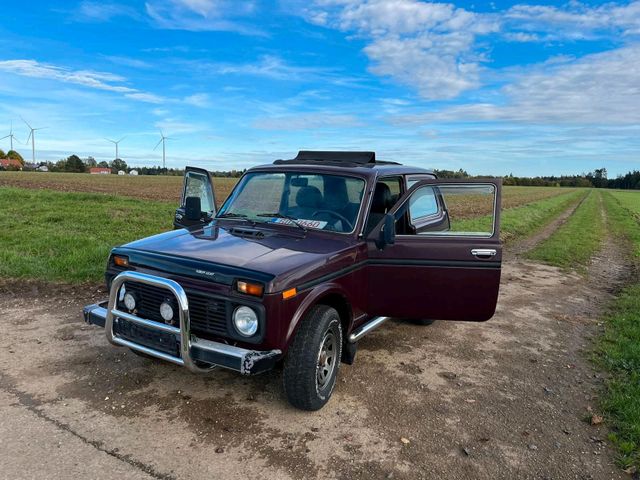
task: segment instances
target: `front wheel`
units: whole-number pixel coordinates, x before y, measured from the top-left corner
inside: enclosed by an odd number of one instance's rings
[[[314,411],[319,409],[327,403],[335,387],[342,351],[342,330],[339,314],[335,309],[325,305],[319,305],[312,308],[302,321],[287,354],[284,364],[283,375],[284,388],[288,401],[295,407],[303,410]]]

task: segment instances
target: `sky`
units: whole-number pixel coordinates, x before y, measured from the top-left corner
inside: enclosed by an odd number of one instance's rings
[[[299,149],[376,151],[379,158],[422,167],[456,170],[462,168],[473,174],[562,175],[607,168],[610,178],[640,167],[640,2],[475,2],[435,3],[413,0],[155,0],[131,1],[4,1],[0,26],[0,137],[13,132],[22,143],[29,135],[24,119],[36,130],[36,161],[58,160],[72,154],[110,161],[116,156],[114,146],[105,139],[120,140],[119,156],[132,166],[149,166],[161,164],[160,131],[167,137],[167,167],[194,165],[214,170],[241,169],[283,158],[292,158]],[[14,145],[30,161],[30,145]],[[2,150],[9,150],[9,138],[0,141]]]

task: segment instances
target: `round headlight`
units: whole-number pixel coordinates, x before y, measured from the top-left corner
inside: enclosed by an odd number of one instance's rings
[[[127,309],[131,311],[135,309],[136,307],[136,302],[135,298],[131,293],[127,292],[124,296],[124,303]]]
[[[233,319],[235,327],[240,334],[247,337],[254,335],[257,331],[258,327],[258,319],[256,313],[252,308],[245,306],[240,306],[235,309],[233,316]]]
[[[160,312],[161,316],[165,321],[166,322],[170,322],[173,318],[174,314],[173,309],[170,303],[166,301],[163,301],[160,306]]]

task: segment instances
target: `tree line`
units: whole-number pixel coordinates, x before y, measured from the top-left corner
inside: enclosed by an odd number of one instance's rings
[[[614,178],[608,178],[606,168],[600,168],[590,172],[577,175],[549,176],[523,177],[518,177],[511,174],[503,177],[503,185],[522,186],[541,186],[564,187],[587,187],[621,189],[631,189],[640,190],[640,171],[636,170],[627,173]],[[434,171],[439,178],[482,178],[487,176],[473,176],[461,169],[457,171],[436,169]]]
[[[552,176],[518,177],[511,174],[503,177],[503,185],[523,186],[587,187],[640,190],[640,171],[635,170],[614,178],[608,178],[606,168],[599,168],[591,172],[574,175]],[[114,175],[121,171],[128,173],[135,169],[139,175],[153,175],[184,176],[184,169],[164,168],[158,166],[148,167],[129,167],[123,159],[116,159],[110,162],[102,161],[98,162],[92,157],[81,159],[78,155],[73,155],[55,162],[41,162],[35,165],[26,163],[19,153],[12,150],[6,153],[0,149],[0,158],[8,158],[18,160],[22,165],[22,170],[34,170],[42,166],[46,166],[49,172],[87,173],[93,167],[109,168]],[[435,169],[434,173],[440,178],[486,178],[486,176],[473,176],[463,169],[455,170]],[[221,177],[238,178],[246,171],[233,169],[226,171],[219,170],[211,172],[214,177]],[[16,170],[21,169],[11,165],[7,170]]]
[[[36,164],[31,164],[25,163],[21,156],[22,170],[35,170],[40,167],[45,166],[49,172],[83,173],[87,173],[93,168],[109,168],[112,174],[117,174],[121,171],[127,174],[134,170],[140,175],[151,175],[180,176],[184,176],[184,169],[166,168],[157,166],[147,167],[130,167],[123,159],[115,159],[110,162],[102,161],[98,162],[91,156],[83,159],[76,155],[72,155],[64,159],[54,162],[49,161]],[[232,169],[228,171],[216,171],[211,173],[217,177],[240,177],[245,171]],[[0,151],[0,158],[5,158],[4,152]],[[19,168],[14,167],[10,167],[9,170],[19,170]]]

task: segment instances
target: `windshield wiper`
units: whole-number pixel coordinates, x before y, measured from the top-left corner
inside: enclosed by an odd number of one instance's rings
[[[235,219],[244,221],[249,223],[253,225],[255,225],[254,221],[247,218],[247,215],[238,213],[230,212],[226,212],[224,213],[219,215],[214,218],[215,219]]]
[[[238,213],[230,212],[226,212],[224,213],[219,215],[215,218],[246,218],[247,216],[248,215]]]
[[[293,224],[302,230],[306,233],[307,232],[307,228],[298,222],[298,219],[292,216],[284,214],[277,212],[273,213],[264,213],[258,214],[255,216],[260,217],[265,217],[278,218],[290,220]]]

